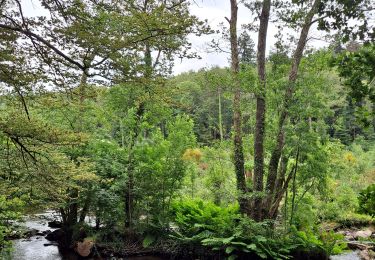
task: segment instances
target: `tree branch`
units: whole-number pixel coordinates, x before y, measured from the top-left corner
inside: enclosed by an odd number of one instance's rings
[[[29,37],[35,38],[37,40],[45,45],[51,49],[57,54],[63,58],[70,63],[76,66],[80,69],[82,70],[86,70],[87,69],[85,66],[69,57],[49,42],[40,36],[28,30],[4,24],[0,24],[0,28],[2,28],[8,30],[19,32]]]

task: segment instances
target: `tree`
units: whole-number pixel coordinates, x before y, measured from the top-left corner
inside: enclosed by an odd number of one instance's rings
[[[332,3],[318,0],[311,2],[296,3],[301,7],[296,13],[291,9],[291,5],[287,5],[286,12],[277,12],[283,15],[282,19],[295,26],[301,26],[300,34],[296,48],[294,52],[291,67],[289,72],[288,81],[283,102],[279,113],[278,128],[274,147],[272,151],[268,167],[268,172],[266,184],[266,193],[262,203],[258,202],[256,211],[262,211],[256,219],[270,218],[270,209],[274,203],[272,200],[278,173],[279,164],[285,142],[285,127],[287,120],[290,105],[293,98],[299,67],[307,41],[309,31],[313,23],[318,22],[320,28],[339,28],[346,25],[345,20],[352,18],[361,18],[367,11],[372,9],[367,9],[369,2],[359,2],[354,5],[339,1],[336,3]],[[264,160],[263,149],[264,138],[263,140],[265,105],[264,98],[260,97],[258,99],[260,105],[257,109],[257,124],[254,145],[254,163],[255,167],[254,176],[254,183],[257,183],[256,191],[263,191],[263,164]],[[258,64],[258,71],[260,79],[264,79],[262,68],[264,68],[262,58]],[[343,8],[346,12],[339,12],[339,8],[334,11],[330,11],[330,8],[335,5]],[[367,29],[366,25],[360,28],[363,33],[363,38]],[[333,17],[337,19],[332,22],[327,21],[327,17]],[[301,13],[305,13],[303,21],[299,19]],[[258,52],[258,58],[262,56],[262,52]],[[260,27],[259,33],[265,33]],[[314,20],[315,15],[319,17]],[[354,14],[353,10],[359,13]],[[257,39],[262,39],[265,37],[260,37]],[[262,205],[260,210],[258,205]],[[344,30],[347,34],[349,31]]]
[[[238,6],[236,0],[231,0],[231,15],[230,19],[226,18],[230,26],[230,34],[231,56],[231,69],[233,80],[233,89],[234,93],[233,102],[233,109],[234,149],[234,160],[235,170],[237,182],[237,188],[239,192],[239,199],[240,208],[242,212],[247,212],[247,208],[245,196],[247,189],[245,180],[244,161],[242,133],[241,101],[241,91],[240,84],[238,76],[239,70],[239,57],[238,50],[237,27],[237,22]]]
[[[254,139],[254,186],[253,190],[259,194],[256,194],[252,203],[252,215],[255,220],[262,220],[262,210],[261,203],[262,205],[261,194],[263,191],[264,160],[264,141],[265,121],[266,105],[265,101],[266,89],[266,57],[265,59],[266,51],[266,43],[268,26],[270,14],[271,4],[271,0],[263,0],[262,9],[259,19],[260,19],[260,23],[258,35],[257,56],[257,65],[259,89],[257,94],[256,109],[256,123]]]
[[[366,114],[366,111],[370,110],[373,115],[375,112],[375,73],[375,44],[361,47],[358,51],[352,52],[346,52],[339,55],[333,60],[333,65],[337,66],[339,71],[339,75],[345,79],[344,84],[349,90],[349,97],[354,100],[349,101],[358,105],[357,108],[361,114]],[[373,129],[375,130],[375,121],[365,117],[361,118],[365,126],[372,124]],[[365,106],[368,102],[372,103],[372,107]]]
[[[373,218],[375,215],[375,184],[372,184],[365,189],[360,192],[359,199],[359,212],[361,212],[372,216]]]
[[[238,38],[239,60],[240,59],[240,64],[246,64],[255,65],[256,61],[256,55],[254,50],[255,46],[254,42],[253,41],[247,31],[243,31]]]

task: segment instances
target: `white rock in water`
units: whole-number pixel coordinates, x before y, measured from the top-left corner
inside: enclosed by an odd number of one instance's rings
[[[372,231],[369,229],[365,230],[358,231],[353,234],[355,238],[367,238],[371,236],[372,235]]]

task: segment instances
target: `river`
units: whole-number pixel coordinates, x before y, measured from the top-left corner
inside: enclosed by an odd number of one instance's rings
[[[45,239],[44,236],[33,236],[26,239],[20,239],[14,240],[13,247],[14,249],[12,255],[12,260],[59,260],[63,258],[58,249],[57,245],[43,246],[46,244],[51,244],[51,242]],[[25,221],[23,224],[26,228],[30,229],[35,229],[41,232],[48,230],[55,230],[52,228],[48,227],[48,221],[54,220],[54,215],[52,211],[48,211],[42,214],[36,214],[25,217]]]
[[[40,235],[36,235],[29,238],[23,239],[17,239],[13,241],[13,250],[11,258],[13,260],[77,260],[80,258],[73,252],[61,252],[56,244],[49,242],[44,236]],[[52,231],[56,229],[48,227],[48,222],[57,219],[57,217],[53,211],[47,211],[43,213],[26,216],[25,215],[24,222],[21,224],[30,230],[34,229],[40,232],[50,230]],[[141,257],[133,257],[125,258],[128,260],[163,260],[162,258],[154,256],[143,256]],[[110,258],[114,260],[118,258]],[[44,245],[48,244],[48,246]]]

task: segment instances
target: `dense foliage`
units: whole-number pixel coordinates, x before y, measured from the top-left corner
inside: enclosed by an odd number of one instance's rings
[[[193,257],[220,255],[232,259],[251,256],[267,259],[287,259],[299,252],[315,252],[325,254],[339,254],[346,246],[342,236],[325,227],[333,223],[338,226],[369,225],[375,215],[375,49],[369,23],[359,24],[358,31],[348,27],[345,21],[358,19],[363,22],[370,1],[357,1],[349,7],[347,1],[278,1],[272,4],[280,27],[276,43],[268,55],[258,43],[257,57],[254,43],[246,30],[237,38],[233,8],[229,31],[224,28],[222,33],[231,44],[231,68],[214,67],[172,75],[174,59],[198,57],[192,50],[189,35],[213,34],[207,23],[190,14],[188,1],[54,1],[42,0],[38,2],[47,15],[24,16],[22,0],[0,1],[0,253],[10,253],[11,244],[9,240],[17,222],[30,211],[52,209],[59,214],[70,247],[84,230],[103,247],[134,250],[150,248],[174,255],[189,254]],[[306,46],[310,25],[315,22],[323,30],[342,30],[328,47],[316,49]],[[282,35],[283,25],[302,33],[296,44]],[[268,0],[261,5],[245,4],[253,14],[266,12]],[[268,18],[261,16],[258,30],[260,37]],[[95,219],[95,224],[89,227],[85,222],[87,215]],[[231,0],[232,8],[237,6],[237,1]]]

